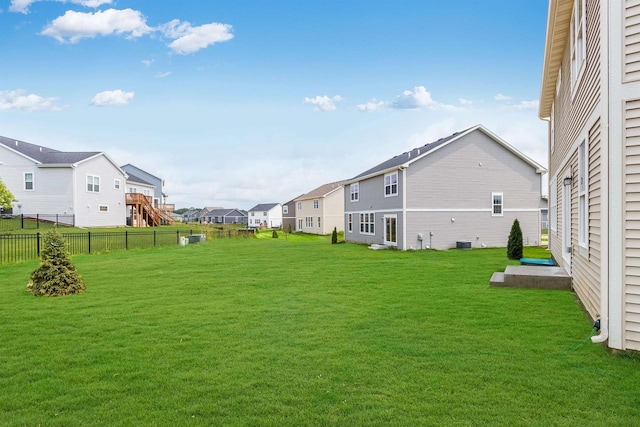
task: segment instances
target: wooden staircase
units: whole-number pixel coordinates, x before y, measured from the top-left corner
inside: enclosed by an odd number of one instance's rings
[[[171,216],[164,211],[153,206],[151,197],[138,193],[125,193],[126,206],[131,206],[131,226],[136,227],[156,226],[165,225],[172,225],[176,223]]]

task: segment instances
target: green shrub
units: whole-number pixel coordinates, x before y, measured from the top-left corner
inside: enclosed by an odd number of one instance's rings
[[[522,233],[518,219],[515,219],[512,226],[509,236],[508,241],[507,251],[507,255],[509,259],[518,259],[522,258],[523,254],[523,240]]]
[[[277,238],[279,237],[277,231],[274,229],[272,232],[272,238]]]
[[[332,233],[331,242],[333,244],[337,244],[338,242],[338,236],[337,229],[335,226],[334,229]]]
[[[59,296],[80,293],[86,291],[86,286],[77,272],[76,268],[71,263],[65,249],[65,243],[55,227],[48,231],[44,236],[43,248],[41,252],[42,262],[39,268],[32,273],[30,282],[27,285],[27,290],[37,296]]]

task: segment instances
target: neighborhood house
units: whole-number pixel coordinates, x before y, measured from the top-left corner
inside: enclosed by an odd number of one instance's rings
[[[296,204],[295,208],[296,226],[295,231],[300,232],[323,235],[330,234],[335,227],[339,232],[343,230],[344,201],[342,193],[343,187],[343,182],[333,182],[318,187],[294,200]]]

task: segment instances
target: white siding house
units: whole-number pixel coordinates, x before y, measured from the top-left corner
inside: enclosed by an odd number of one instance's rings
[[[264,204],[259,204],[250,209],[247,214],[249,227],[255,227],[280,228],[282,225],[283,216],[282,211],[282,205],[279,203],[268,203]]]
[[[63,152],[13,139],[0,137],[0,177],[18,200],[14,205],[14,212],[26,214],[75,214],[75,225],[80,227],[113,226],[124,226],[126,210],[124,197],[125,191],[125,173],[103,152]]]
[[[347,181],[343,193],[345,208],[345,241],[393,246],[401,250],[412,249],[446,249],[456,247],[459,243],[473,247],[495,247],[506,246],[509,233],[515,219],[519,219],[525,245],[538,245],[540,241],[540,210],[544,207],[541,198],[541,177],[546,172],[544,168],[483,127],[479,125],[393,157]]]
[[[549,7],[539,113],[540,118],[549,122],[549,245],[554,258],[572,277],[573,289],[591,318],[600,320],[600,332],[592,341],[606,343],[611,348],[625,350],[640,350],[640,59],[640,0],[550,0]]]

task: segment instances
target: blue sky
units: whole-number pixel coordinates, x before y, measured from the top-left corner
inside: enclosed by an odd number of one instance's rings
[[[397,154],[480,123],[542,165],[547,165],[546,126],[537,116],[548,2],[524,0],[307,1],[97,0],[0,0],[0,135],[67,151],[104,151],[119,164],[131,163],[165,179],[169,202],[181,207],[223,206],[247,209],[262,202],[285,202],[324,183],[350,178]]]

